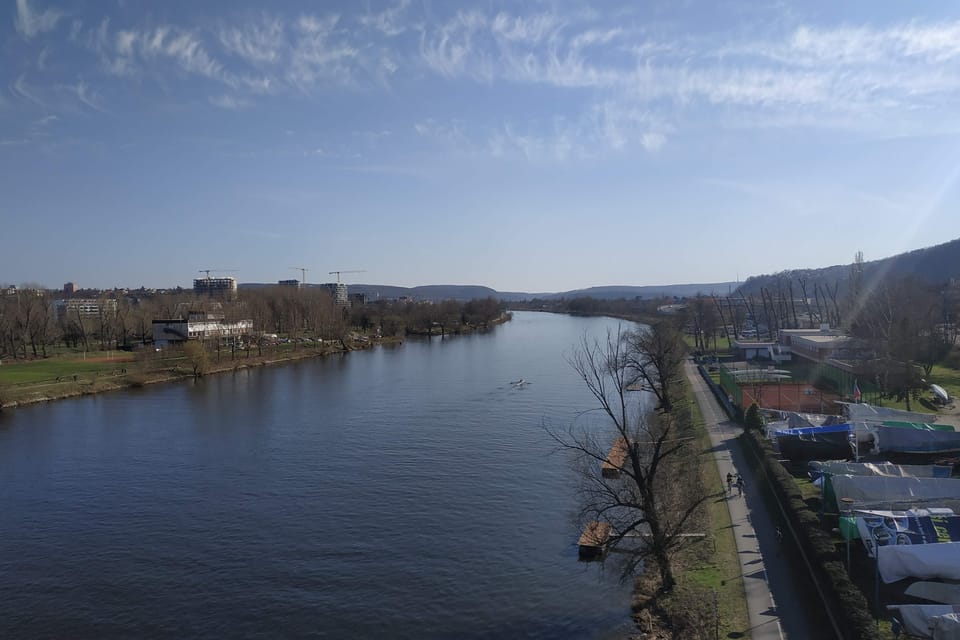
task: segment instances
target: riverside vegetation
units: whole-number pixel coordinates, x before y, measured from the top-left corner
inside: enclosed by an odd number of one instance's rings
[[[639,630],[651,638],[713,638],[719,628],[735,634],[748,627],[742,583],[724,580],[722,576],[737,575],[739,568],[725,502],[716,498],[723,495],[707,434],[682,370],[687,350],[677,319],[662,319],[635,331],[618,330],[602,340],[584,340],[569,361],[595,399],[606,427],[583,428],[577,424],[565,430],[547,429],[561,448],[571,453],[580,483],[580,527],[595,520],[613,525],[609,549],[621,552],[607,560],[619,563],[620,578],[634,580],[634,617]],[[601,472],[600,466],[614,442],[628,443],[615,474]],[[650,397],[657,402],[654,408],[645,403]]]
[[[16,295],[0,296],[0,407],[81,395],[280,362],[360,349],[383,343],[398,342],[408,335],[453,335],[482,329],[510,318],[497,300],[487,299],[469,301],[415,302],[378,301],[349,308],[337,307],[325,289],[272,287],[240,291],[237,301],[218,301],[183,291],[155,294],[144,292],[123,295],[118,292],[99,292],[99,300],[115,300],[115,306],[102,304],[98,316],[54,313],[54,292],[37,289],[20,290]],[[184,317],[195,312],[213,313],[227,321],[252,318],[255,330],[251,335],[229,340],[192,341],[157,351],[152,343],[151,323],[154,318]]]

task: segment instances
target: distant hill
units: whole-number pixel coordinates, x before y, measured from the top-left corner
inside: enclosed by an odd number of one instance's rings
[[[570,291],[559,294],[553,294],[553,297],[563,297],[568,298],[588,296],[599,299],[610,299],[629,298],[691,297],[699,294],[710,295],[726,295],[736,289],[739,283],[731,282],[723,283],[693,284],[683,284],[648,286],[600,286]]]
[[[397,298],[401,296],[406,296],[418,300],[456,300],[461,301],[491,297],[499,297],[498,291],[488,287],[473,285],[428,285],[413,287],[399,287],[383,285],[361,284],[349,284],[350,293],[365,293],[370,299],[383,298]]]
[[[864,281],[868,287],[874,282],[887,276],[902,276],[911,275],[922,281],[937,284],[960,278],[960,238],[936,246],[920,249],[873,261],[865,262],[863,266]],[[777,274],[750,277],[737,290],[745,294],[758,294],[762,287],[774,290],[778,278],[795,280],[801,278],[808,282],[808,291],[812,290],[814,284],[834,286],[838,282],[842,291],[846,288],[856,248],[851,248],[850,262],[818,269],[800,269],[784,271]]]
[[[737,283],[727,283],[666,285],[658,286],[600,286],[562,292],[537,293],[517,292],[500,292],[489,287],[474,285],[430,285],[411,287],[369,284],[348,284],[350,293],[363,293],[370,299],[394,299],[405,296],[418,300],[457,300],[461,301],[491,297],[509,302],[514,301],[531,300],[535,298],[547,300],[590,296],[594,298],[608,300],[622,298],[632,299],[638,297],[644,298],[681,297],[693,296],[699,293],[725,295],[736,288]],[[239,288],[249,288],[275,286],[271,283],[240,283]]]

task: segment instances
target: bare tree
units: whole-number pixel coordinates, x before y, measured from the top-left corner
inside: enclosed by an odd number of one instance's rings
[[[806,310],[808,320],[812,327],[819,324],[821,320],[819,315],[815,315],[810,303],[810,298],[807,289],[807,284],[805,278],[798,278],[798,283],[800,287],[803,300]]]
[[[790,305],[793,321],[792,329],[793,327],[795,329],[800,328],[796,309],[795,298],[793,290],[793,282],[791,278],[788,283],[788,292],[790,299]]]
[[[209,362],[207,351],[201,341],[190,340],[183,345],[183,353],[188,363],[195,378],[202,377],[206,372]]]
[[[950,345],[943,329],[939,296],[936,289],[909,277],[887,279],[862,295],[861,300],[851,314],[850,332],[873,352],[874,358],[870,365],[870,371],[886,393],[896,393],[898,398],[905,398],[909,410],[912,391],[923,386],[921,374],[929,375],[934,365],[945,357],[949,350]]]
[[[608,334],[604,342],[585,338],[569,361],[599,405],[609,427],[601,436],[571,427],[564,435],[547,429],[562,448],[574,452],[581,479],[581,523],[596,521],[611,524],[610,547],[628,551],[621,575],[625,578],[634,573],[641,563],[652,561],[659,576],[661,593],[669,591],[675,586],[674,557],[690,540],[684,533],[689,533],[701,505],[708,499],[699,483],[698,460],[689,409],[655,413],[644,407],[646,395],[628,391],[637,376],[633,364],[640,359],[634,352],[637,342],[632,335],[619,331]],[[601,472],[599,465],[605,461],[616,469],[616,477]],[[611,444],[623,451],[620,457],[607,459],[606,453]],[[652,380],[661,379],[660,374],[650,374]],[[650,333],[656,333],[660,328],[651,326]]]
[[[682,372],[682,363],[687,351],[680,332],[670,321],[661,320],[644,329],[625,335],[629,347],[626,351],[625,370],[631,374],[630,386],[638,386],[643,390],[653,393],[659,402],[659,409],[664,412],[670,412],[673,407],[673,394]]]

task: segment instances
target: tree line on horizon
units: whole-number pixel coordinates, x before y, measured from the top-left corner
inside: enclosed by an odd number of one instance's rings
[[[553,311],[586,315],[609,315],[643,321],[672,314],[692,339],[694,352],[718,351],[721,339],[775,342],[783,329],[815,329],[825,325],[843,331],[853,339],[846,351],[861,381],[874,387],[881,395],[909,402],[916,398],[937,363],[960,369],[960,322],[960,279],[933,281],[905,272],[868,277],[863,254],[859,252],[833,283],[807,279],[806,271],[784,272],[765,279],[762,285],[748,290],[742,289],[729,296],[699,295],[685,298],[629,299],[605,300],[591,297],[511,303],[511,308]]]
[[[338,306],[326,289],[273,286],[239,290],[236,300],[223,300],[199,296],[188,290],[159,293],[133,292],[124,295],[109,291],[96,293],[96,312],[89,313],[73,307],[57,314],[54,302],[64,296],[58,291],[30,288],[0,295],[0,358],[26,359],[47,357],[59,348],[89,351],[137,348],[152,343],[152,322],[156,319],[186,319],[190,313],[203,312],[215,314],[227,323],[243,319],[253,320],[255,338],[267,333],[295,337],[310,336],[327,340],[342,340],[349,332],[387,336],[453,334],[488,325],[503,313],[503,304],[491,298],[466,301],[425,302],[380,300],[348,307]]]

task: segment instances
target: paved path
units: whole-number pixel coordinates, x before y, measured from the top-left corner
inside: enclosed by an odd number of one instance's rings
[[[813,638],[829,638],[831,634],[822,629],[812,629],[799,604],[801,601],[785,565],[779,560],[780,546],[776,539],[776,525],[756,489],[758,485],[747,463],[736,436],[743,432],[739,424],[730,421],[693,364],[687,362],[686,372],[696,396],[710,436],[719,472],[724,481],[727,473],[742,474],[746,484],[743,498],[739,496],[735,486],[727,500],[741,566],[750,624],[749,634],[752,640],[805,640]],[[787,605],[778,607],[776,602]]]

